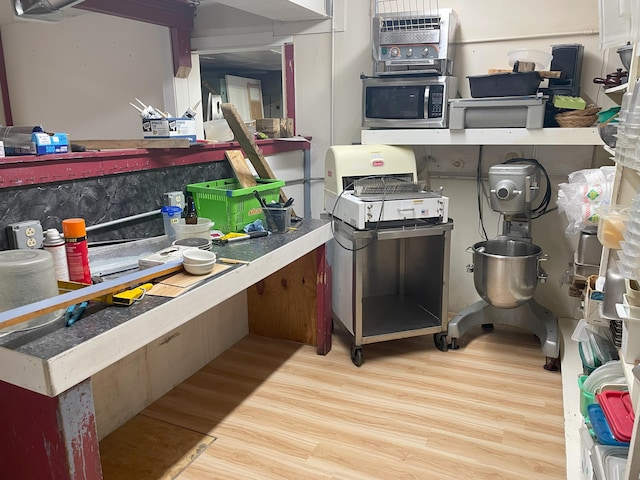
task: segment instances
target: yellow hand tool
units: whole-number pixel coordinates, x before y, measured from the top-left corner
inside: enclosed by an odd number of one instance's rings
[[[111,305],[129,306],[144,296],[144,294],[154,285],[151,283],[146,283],[137,287],[119,292],[100,296],[91,300],[93,300]],[[87,286],[86,284],[78,282],[64,281],[58,281],[59,292],[62,293],[80,289]]]
[[[143,298],[147,291],[153,287],[153,283],[146,283],[137,287],[117,293],[112,295],[112,303],[115,305],[120,305],[129,306],[135,302]]]

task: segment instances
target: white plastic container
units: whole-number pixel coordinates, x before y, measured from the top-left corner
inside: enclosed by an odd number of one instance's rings
[[[640,360],[640,319],[623,318],[622,330],[621,353],[625,363],[634,364],[636,360]]]
[[[173,225],[176,236],[176,240],[179,240],[187,238],[202,238],[207,240],[211,240],[211,229],[215,223],[206,218],[198,217],[198,223],[194,225],[186,224],[184,219],[180,219],[179,222]]]

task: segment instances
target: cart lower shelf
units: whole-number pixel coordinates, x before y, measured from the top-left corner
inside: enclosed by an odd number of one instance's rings
[[[361,366],[363,361],[362,345],[397,339],[440,333],[445,329],[440,319],[415,301],[405,296],[395,295],[387,295],[362,299],[362,305],[363,311],[362,332],[358,332],[356,327],[353,333],[354,339],[351,350],[352,361],[357,366]]]
[[[363,312],[362,333],[362,344],[374,343],[388,340],[421,335],[441,330],[441,323],[440,319],[413,300],[405,296],[390,295],[362,299]]]

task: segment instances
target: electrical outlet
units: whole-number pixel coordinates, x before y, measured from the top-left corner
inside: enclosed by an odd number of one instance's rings
[[[184,210],[185,206],[185,197],[183,192],[177,191],[175,192],[170,192],[164,193],[164,199],[163,206],[178,206]]]
[[[37,249],[42,248],[43,240],[43,230],[39,221],[35,220],[26,221],[10,224],[7,227],[10,247],[14,249]]]

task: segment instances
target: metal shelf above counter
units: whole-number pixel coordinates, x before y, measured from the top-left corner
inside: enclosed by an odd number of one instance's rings
[[[500,128],[455,130],[445,129],[374,129],[361,131],[361,144],[416,145],[587,145],[600,146],[605,145],[599,135],[597,126],[582,128],[552,128],[534,129],[518,128],[510,129]]]

